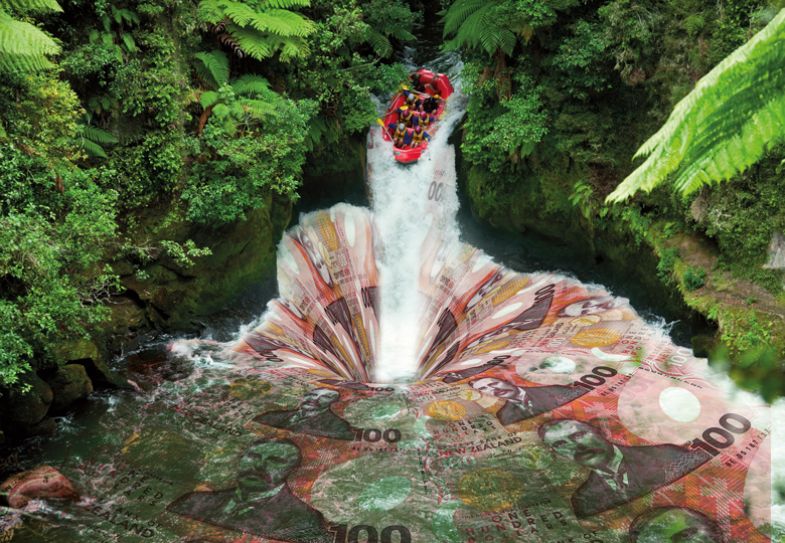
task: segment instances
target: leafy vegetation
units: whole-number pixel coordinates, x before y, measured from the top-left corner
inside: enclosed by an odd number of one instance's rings
[[[199,20],[209,25],[211,29],[218,34],[219,41],[233,49],[239,56],[247,55],[257,60],[264,60],[278,53],[283,61],[306,56],[309,51],[306,37],[314,31],[314,25],[310,20],[290,8],[307,8],[310,4],[309,0],[266,0],[246,1],[224,0],[200,0],[197,12]]]
[[[763,308],[782,308],[784,271],[769,265],[769,247],[785,229],[782,180],[783,150],[781,143],[782,109],[782,47],[772,45],[781,40],[782,1],[732,0],[718,4],[696,0],[565,2],[557,0],[478,2],[455,0],[444,12],[449,48],[458,48],[464,56],[470,97],[461,145],[467,192],[477,215],[511,230],[532,230],[567,242],[599,259],[612,259],[620,266],[649,250],[659,259],[655,274],[687,304],[717,323],[729,353],[736,358],[754,342],[746,337],[741,319],[731,318],[741,306],[763,323],[772,320]],[[494,130],[513,99],[530,107],[509,108],[521,113],[507,134],[524,136],[516,152],[493,138]],[[785,331],[774,325],[768,334],[753,333],[760,349],[772,349],[785,357]],[[638,188],[654,189],[620,205],[602,204],[628,175],[637,185],[624,184],[625,198]],[[652,154],[637,173],[630,159],[649,137]],[[515,10],[534,10],[545,15],[525,29],[518,23],[528,16]],[[759,287],[754,304],[732,294]],[[687,194],[666,190],[668,181],[686,189]],[[687,248],[700,248],[703,261],[697,261]],[[746,374],[774,374],[757,366]],[[785,391],[781,377],[773,387]],[[733,178],[733,183],[717,184],[719,180]]]
[[[29,22],[19,19],[34,13],[61,12],[61,8],[55,0],[1,0],[0,5],[0,73],[22,74],[41,70],[53,66],[48,57],[56,54],[60,51],[60,47],[48,34]]]
[[[650,191],[673,175],[672,183],[678,192],[688,195],[704,186],[732,178],[760,160],[768,150],[785,140],[782,128],[785,123],[785,75],[781,67],[785,61],[785,51],[781,45],[785,35],[785,9],[757,35],[727,57],[697,83],[694,89],[678,103],[662,128],[640,147],[636,155],[649,157],[608,196],[608,202],[624,201],[638,191]]]
[[[64,13],[53,0],[0,0],[0,191],[0,387],[14,384],[21,373],[57,361],[51,346],[82,338],[101,338],[105,328],[129,318],[138,327],[142,322],[121,312],[138,305],[147,292],[166,292],[165,280],[192,281],[208,258],[229,258],[241,250],[218,243],[226,229],[252,217],[259,236],[273,236],[298,197],[303,171],[347,171],[352,149],[360,148],[377,112],[368,90],[388,90],[404,77],[407,69],[390,59],[411,39],[420,18],[404,1],[215,0],[151,2],[147,0],[101,0],[66,3]],[[250,247],[265,247],[273,258],[274,239]],[[201,305],[184,299],[182,305],[191,308]]]

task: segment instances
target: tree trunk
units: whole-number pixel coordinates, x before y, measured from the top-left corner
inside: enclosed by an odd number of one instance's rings
[[[506,54],[500,49],[498,49],[495,54],[495,76],[497,88],[497,96],[500,101],[505,100],[510,98],[512,93],[512,88],[511,79],[507,65]]]

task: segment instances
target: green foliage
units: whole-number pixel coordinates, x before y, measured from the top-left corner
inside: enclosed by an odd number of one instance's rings
[[[580,210],[581,214],[586,221],[590,220],[594,210],[593,200],[594,194],[594,190],[590,183],[583,181],[579,181],[574,185],[572,194],[569,197],[570,204]]]
[[[310,6],[309,0],[260,0],[247,2],[230,0],[200,0],[197,12],[199,20],[212,26],[219,34],[219,39],[232,47],[239,56],[246,55],[258,60],[264,60],[278,53],[282,61],[289,61],[309,54],[305,38],[315,30],[313,22],[289,8],[301,8]]]
[[[666,284],[673,284],[673,275],[677,259],[679,255],[678,249],[672,247],[664,249],[661,251],[657,265],[657,276]]]
[[[779,68],[785,63],[785,48],[780,46],[785,36],[785,9],[769,25],[746,44],[730,55],[699,81],[694,90],[676,105],[667,122],[639,150],[636,156],[647,156],[646,161],[624,180],[607,199],[612,202],[621,202],[641,190],[648,192],[673,176],[673,185],[678,192],[687,195],[704,186],[732,178],[759,160],[768,149],[785,140],[785,134],[781,129],[785,121],[785,72]]]
[[[53,66],[48,57],[60,53],[60,47],[50,36],[31,23],[17,19],[13,15],[24,16],[34,12],[62,12],[60,6],[53,0],[0,0],[0,73],[23,74],[42,70]]]
[[[86,174],[73,169],[62,171],[64,190],[62,194],[54,190],[49,167],[44,159],[28,156],[8,144],[0,147],[0,385],[12,385],[21,373],[28,370],[34,353],[45,354],[60,341],[83,336],[106,316],[106,308],[99,303],[115,287],[115,279],[110,270],[102,264],[108,245],[116,234],[115,209],[116,192],[101,190]]]
[[[212,251],[206,247],[198,247],[193,240],[189,239],[182,243],[171,240],[161,240],[160,244],[168,256],[174,260],[177,265],[183,268],[191,268],[195,264],[194,259],[205,256],[211,255]]]
[[[580,0],[455,0],[444,13],[444,36],[455,36],[445,44],[448,49],[466,49],[483,52],[492,57],[500,51],[507,55],[511,55],[519,37],[523,37],[527,41],[531,38],[535,30],[555,24],[559,11],[566,10],[579,4]]]
[[[81,157],[78,148],[74,143],[81,111],[78,98],[68,84],[58,79],[52,71],[29,74],[20,79],[9,82],[0,95],[0,110],[3,114],[2,120],[9,138],[19,147],[26,150],[29,154],[44,157],[52,168],[57,169],[67,162]]]
[[[199,66],[203,68],[206,78],[212,88],[217,88],[229,82],[229,75],[230,71],[228,58],[224,52],[215,50],[210,52],[198,52],[195,56],[201,63]]]
[[[106,159],[108,156],[103,146],[119,143],[119,139],[109,132],[93,126],[87,125],[80,125],[78,132],[81,137],[81,145],[84,150],[90,157]]]
[[[267,90],[264,99],[242,97],[240,93],[235,93],[228,84],[218,91],[212,115],[206,125],[199,141],[200,155],[207,159],[194,165],[181,195],[187,206],[186,216],[193,222],[219,224],[241,219],[249,209],[264,207],[271,192],[293,201],[300,182],[301,169],[305,159],[307,124],[314,110],[314,103],[307,101],[293,102]],[[248,93],[254,86],[254,82],[248,77],[237,83]]]
[[[494,105],[494,84],[489,80],[481,82],[477,79],[468,82],[472,90],[471,99],[467,110],[469,117],[466,123],[462,149],[467,159],[474,164],[481,165],[496,173],[510,163],[517,163],[529,155],[547,132],[546,122],[547,117],[543,110],[540,94],[541,90],[524,72],[516,77],[517,88],[511,97]]]
[[[705,285],[706,272],[703,268],[691,267],[684,272],[683,279],[685,288],[690,291],[699,289]]]

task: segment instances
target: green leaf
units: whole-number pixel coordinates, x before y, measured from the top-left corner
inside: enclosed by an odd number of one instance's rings
[[[130,34],[124,33],[121,38],[128,52],[133,53],[137,51],[138,49],[135,42],[134,38]]]
[[[81,133],[83,137],[97,143],[106,144],[115,144],[119,142],[118,138],[111,133],[102,129],[93,126],[83,125],[81,128]]]
[[[200,105],[205,109],[215,104],[218,100],[219,96],[218,92],[212,91],[204,91],[200,97]]]
[[[54,0],[0,0],[0,10],[10,11],[11,10],[21,13],[40,12],[61,12],[63,11],[60,5]]]
[[[19,21],[12,18],[4,12],[0,10],[0,71],[16,73],[23,73],[36,71],[51,67],[52,63],[46,57],[59,53],[60,48],[51,37],[30,23]]]
[[[270,90],[268,81],[264,78],[260,76],[250,75],[245,75],[232,82],[231,86],[235,93],[239,95],[251,95],[268,96],[275,93]]]
[[[195,55],[207,72],[212,80],[211,83],[217,88],[227,83],[229,79],[230,70],[228,57],[222,51],[216,50],[208,52],[200,52]]]
[[[676,105],[668,120],[636,153],[636,157],[647,156],[646,160],[608,196],[607,202],[622,202],[641,190],[647,192],[671,179],[676,191],[686,196],[705,186],[731,179],[758,161],[772,147],[785,141],[785,69],[785,10],[782,10],[768,25],[744,45],[729,55],[697,83],[694,89]]]

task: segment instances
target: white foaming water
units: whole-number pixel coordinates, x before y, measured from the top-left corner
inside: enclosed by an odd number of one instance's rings
[[[447,141],[454,128],[463,116],[465,109],[465,99],[461,93],[459,75],[463,64],[454,57],[445,57],[434,62],[435,66],[443,65],[455,88],[454,94],[449,97],[444,115],[438,125],[438,129],[419,161],[410,165],[399,164],[392,158],[392,143],[383,141],[381,127],[372,128],[368,137],[368,180],[378,236],[376,240],[382,240],[383,246],[377,248],[380,276],[380,324],[379,359],[376,364],[374,379],[377,383],[410,380],[418,371],[418,356],[423,298],[417,286],[424,252],[423,247],[429,232],[439,232],[446,242],[459,239],[459,232],[455,217],[458,209],[454,149]]]

